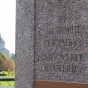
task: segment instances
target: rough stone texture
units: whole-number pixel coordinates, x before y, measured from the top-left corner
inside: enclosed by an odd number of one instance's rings
[[[49,80],[58,81],[77,82],[88,82],[88,0],[34,0],[17,0],[17,8],[16,35],[16,84],[15,88],[33,88],[33,80]]]
[[[34,62],[33,64],[34,60],[34,0],[17,0],[17,7],[16,11],[17,9],[16,13],[17,11],[16,15],[17,19],[16,17],[16,75],[15,88],[33,88],[34,74]]]
[[[35,79],[38,80],[49,80],[58,81],[77,82],[88,82],[88,1],[86,0],[36,0],[36,24],[35,39],[36,37],[35,46]]]

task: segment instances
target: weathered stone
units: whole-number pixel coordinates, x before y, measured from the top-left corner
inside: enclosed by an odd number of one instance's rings
[[[16,87],[19,88],[33,88],[33,80],[49,80],[58,81],[77,82],[88,82],[88,60],[88,28],[88,1],[86,0],[17,0],[17,8],[16,37]]]
[[[33,88],[34,74],[34,0],[17,0],[17,7],[16,11],[17,9],[16,13],[17,11],[16,16],[16,74],[15,87],[18,88]]]
[[[58,81],[77,82],[88,82],[88,68],[87,66],[88,50],[87,46],[88,47],[87,43],[88,39],[87,40],[88,30],[88,26],[87,22],[88,18],[88,10],[87,6],[88,2],[87,1],[77,0],[76,1],[70,0],[46,0],[42,1],[40,0],[36,0],[36,24],[35,39],[36,37],[35,44],[35,67],[36,71],[35,72],[35,79],[38,80],[54,80]]]

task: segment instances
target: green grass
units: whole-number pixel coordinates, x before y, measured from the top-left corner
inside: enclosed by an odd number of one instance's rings
[[[13,81],[0,81],[0,85],[3,86],[14,86],[15,82]],[[13,71],[9,71],[11,72],[4,71],[4,75],[5,74],[8,76],[15,76],[15,72]],[[3,73],[1,72],[0,72],[1,75]]]
[[[8,76],[15,76],[15,71],[11,71],[7,72],[9,71],[4,71],[4,75],[5,74]],[[3,73],[1,72],[0,72],[1,75]]]
[[[14,81],[0,81],[0,85],[3,86],[14,86]]]

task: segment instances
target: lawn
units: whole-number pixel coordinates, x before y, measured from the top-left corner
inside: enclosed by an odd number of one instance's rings
[[[3,86],[14,86],[14,81],[0,81],[0,85]]]
[[[4,71],[4,75],[5,74],[8,76],[15,76],[15,71],[11,71],[7,72],[9,71]],[[3,72],[0,72],[0,74],[3,74]]]
[[[15,82],[13,81],[0,81],[0,85],[3,86],[14,86]],[[15,72],[13,71],[8,71],[10,72],[4,71],[4,74],[6,74],[6,76],[15,76]],[[1,75],[3,72],[0,72]]]

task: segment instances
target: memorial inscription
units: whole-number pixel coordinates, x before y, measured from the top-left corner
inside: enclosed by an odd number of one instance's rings
[[[45,65],[44,70],[47,71],[51,71],[49,70],[53,69],[53,71],[57,71],[58,70],[60,72],[66,72],[73,73],[80,72],[84,72],[86,67],[72,64],[73,65],[64,64],[66,65],[62,64],[64,65],[60,64],[62,65],[55,64],[53,65]]]
[[[67,26],[69,27],[63,26],[65,27],[60,27],[48,28],[42,29],[44,28],[40,28],[39,33],[41,36],[51,36],[49,35],[57,36],[61,34],[61,35],[64,34],[75,34],[75,35],[83,33],[83,34],[87,34],[88,33],[88,29],[87,31],[88,27],[85,25],[84,25],[78,24],[80,25],[75,26],[77,25],[73,26],[75,25],[71,26]]]
[[[56,58],[58,65],[57,63],[57,66],[55,62],[53,66],[52,63],[44,66],[45,69],[44,70],[48,71],[52,69],[55,71],[59,70],[57,71],[61,72],[71,72],[75,73],[76,72],[80,72],[85,71],[85,67],[83,66],[78,65],[79,61],[81,64],[85,61],[84,56],[86,56],[81,53],[82,54],[67,54],[69,53],[63,54],[65,53],[61,54],[55,52],[56,51],[58,51],[61,47],[61,49],[65,49],[64,50],[69,48],[70,49],[75,48],[73,49],[77,50],[82,47],[84,46],[83,39],[82,37],[84,36],[79,34],[83,33],[84,34],[88,33],[87,32],[87,29],[86,31],[87,27],[84,25],[80,25],[80,24],[76,26],[62,27],[52,28],[40,29],[38,33],[42,38],[41,37],[41,42],[43,42],[43,43],[42,47],[44,47],[46,48],[46,51],[45,51],[41,48],[40,52],[41,51],[46,53],[44,54],[44,53],[37,55],[37,57],[35,61],[36,61],[36,63],[39,61],[51,61],[49,60],[53,61],[52,60],[54,61]],[[62,34],[66,35],[65,34],[71,35],[71,34],[76,35],[75,37],[71,36],[74,38],[71,38],[67,37],[67,38],[63,36],[62,37],[59,35],[63,35]],[[73,64],[69,65],[69,61],[72,61],[73,63],[77,62],[77,64]],[[65,62],[65,61],[68,63],[64,63],[62,62],[60,63],[59,61],[63,61]],[[50,52],[48,50],[48,48],[50,48]],[[45,52],[47,51],[48,51],[47,53]],[[53,52],[54,53],[50,53],[52,52],[53,51]],[[53,50],[55,49],[55,51],[54,51]],[[79,35],[81,36],[78,36]]]
[[[85,23],[83,23],[82,18],[79,7],[81,7],[81,1],[77,0],[77,2],[68,0],[49,0],[49,2],[48,2],[45,0],[44,4],[41,6],[43,7],[42,9],[38,8],[42,5],[40,5],[38,0],[36,3],[37,5],[36,8],[36,18],[37,16],[36,22],[35,39],[36,37],[35,46],[35,70],[36,68],[35,75],[36,75],[35,78],[38,79],[43,79],[45,78],[46,80],[51,79],[55,80],[56,79],[60,81],[59,77],[66,81],[65,75],[68,75],[69,77],[68,76],[69,81],[72,81],[70,77],[69,75],[70,73],[75,75],[76,78],[77,76],[77,75],[81,75],[83,78],[83,74],[81,74],[86,72],[87,75],[87,65],[86,63],[88,55],[88,25]],[[58,75],[57,78],[53,78],[52,76],[53,74],[53,77],[55,73]],[[78,77],[82,78],[80,76]],[[42,73],[37,73],[40,72]],[[52,75],[50,75],[51,73]],[[76,81],[78,81],[77,79]],[[53,3],[50,3],[51,2]]]
[[[17,0],[17,9],[16,36],[16,87],[19,88],[35,88],[33,87],[37,85],[33,82],[36,80],[47,80],[53,81],[72,82],[83,82],[88,83],[88,0]],[[56,85],[60,82],[54,82]],[[44,82],[44,84],[48,83],[47,81]],[[36,83],[39,85],[40,82]],[[52,84],[53,82],[48,82]],[[63,83],[60,83],[62,85],[63,87]],[[66,85],[68,86],[67,82]],[[71,84],[72,86],[71,82],[69,85]],[[85,85],[86,87],[85,83],[83,86]],[[79,85],[82,87],[80,84]]]
[[[57,61],[76,61],[74,62],[78,61],[79,62],[84,61],[85,62],[84,58],[83,60],[84,56],[83,54],[60,54],[56,53],[53,53],[49,54],[43,54],[38,56],[35,61],[37,62],[40,61],[46,61],[55,60],[55,57]],[[85,53],[85,55],[86,55],[86,54]]]

